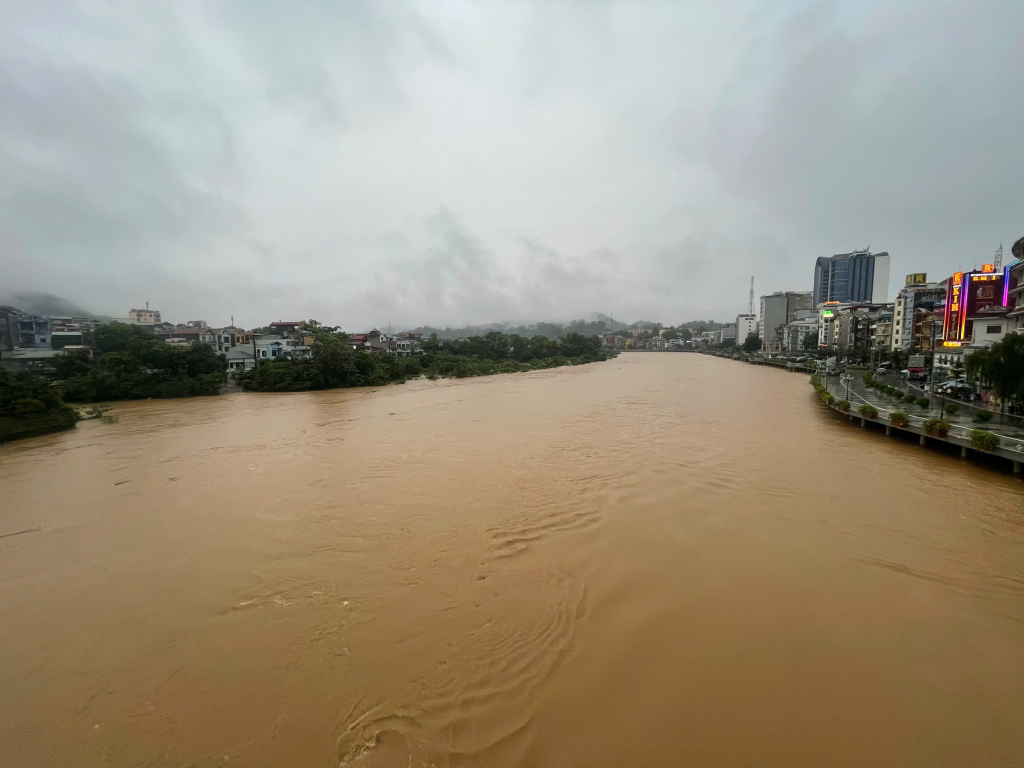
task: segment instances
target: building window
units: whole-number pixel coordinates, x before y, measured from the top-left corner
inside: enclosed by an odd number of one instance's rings
[[[998,334],[1002,332],[1002,325],[989,325],[986,329],[986,334]]]

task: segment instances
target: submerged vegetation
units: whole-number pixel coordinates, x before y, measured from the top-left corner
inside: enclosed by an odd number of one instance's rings
[[[364,386],[376,386],[422,376],[432,379],[453,377],[459,378],[526,371],[607,360],[598,337],[570,333],[557,340],[541,336],[525,337],[497,332],[462,340],[441,340],[435,334],[423,342],[423,355],[401,357],[353,350],[348,334],[309,320],[304,329],[314,340],[311,358],[263,360],[254,368],[241,374],[238,379],[244,389],[254,391],[295,391]]]
[[[73,427],[79,418],[74,409],[64,404],[52,386],[42,378],[26,373],[11,373],[0,366],[0,442],[45,434]]]

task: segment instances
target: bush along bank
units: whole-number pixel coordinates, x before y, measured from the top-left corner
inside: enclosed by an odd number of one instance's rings
[[[971,446],[982,451],[990,452],[996,450],[1000,445],[1000,441],[998,436],[990,431],[982,430],[972,430],[971,435]]]
[[[78,413],[72,408],[64,404],[53,388],[47,381],[27,373],[12,373],[0,367],[0,442],[42,435],[73,428],[78,419]]]
[[[924,409],[929,408],[930,402],[928,398],[923,396],[919,397],[912,392],[905,393],[898,388],[887,385],[874,378],[872,374],[869,372],[864,374],[863,379],[866,386],[876,390],[881,393],[889,395],[898,401],[902,401],[908,404],[915,404]]]
[[[950,423],[942,419],[929,419],[923,422],[923,428],[928,435],[939,437],[946,437],[950,429]]]
[[[556,341],[540,336],[530,338],[496,332],[462,341],[443,341],[434,336],[424,342],[424,354],[408,357],[353,351],[348,334],[309,320],[304,329],[314,340],[311,358],[259,362],[255,368],[241,374],[238,379],[243,389],[251,391],[301,391],[346,387],[377,386],[423,376],[429,379],[467,377],[530,371],[606,360],[610,355],[603,350],[599,337],[571,333]]]

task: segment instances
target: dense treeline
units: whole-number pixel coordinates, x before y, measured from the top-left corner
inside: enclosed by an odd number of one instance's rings
[[[455,340],[461,337],[482,337],[494,332],[525,337],[542,336],[557,340],[575,332],[584,335],[603,335],[609,333],[609,324],[601,320],[593,321],[582,320],[572,320],[567,326],[555,323],[540,322],[529,325],[508,326],[499,324],[484,326],[469,326],[457,328],[448,327],[443,329],[427,326],[418,327],[414,330],[428,336],[435,335],[442,340]],[[624,328],[626,324],[615,322],[617,328]]]
[[[57,375],[61,380],[64,399],[70,402],[92,402],[114,400],[180,397],[217,394],[226,381],[227,364],[225,358],[206,345],[178,348],[167,345],[164,341],[137,327],[115,322],[97,329],[94,336],[97,353],[94,358],[78,352],[56,358]]]
[[[240,382],[245,389],[255,391],[292,391],[361,386],[376,386],[423,375],[429,378],[464,377],[523,371],[604,360],[600,339],[571,333],[557,340],[539,336],[528,338],[496,332],[462,341],[439,339],[436,334],[424,342],[424,354],[411,357],[398,357],[352,350],[347,334],[312,321],[305,326],[314,339],[311,359],[263,361],[255,368],[241,375]]]
[[[29,373],[12,373],[0,366],[0,441],[36,435],[69,428],[79,419],[75,410],[64,404],[50,383]]]

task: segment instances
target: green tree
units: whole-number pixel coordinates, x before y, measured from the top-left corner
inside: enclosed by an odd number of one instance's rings
[[[308,320],[303,327],[305,332],[313,337],[312,364],[316,372],[319,388],[330,388],[347,386],[356,371],[354,360],[356,353],[352,348],[349,336],[337,328],[326,327],[314,320]]]
[[[82,350],[75,350],[64,354],[55,358],[54,363],[58,379],[68,379],[77,376],[85,376],[91,371],[94,366],[94,362],[89,352]]]
[[[1002,341],[994,344],[988,349],[977,351],[967,357],[965,363],[968,372],[997,393],[1001,403],[1001,412],[1005,412],[1007,401],[1024,399],[1024,335],[1010,333]]]
[[[115,322],[98,328],[94,336],[98,352],[96,361],[76,360],[58,361],[58,372],[65,380],[62,384],[64,399],[75,402],[93,402],[107,400],[172,397],[217,394],[226,379],[227,360],[207,345],[198,345],[181,349],[168,346],[164,341],[138,327]]]
[[[743,343],[743,350],[749,353],[760,350],[762,345],[760,337],[755,333],[750,333]]]

